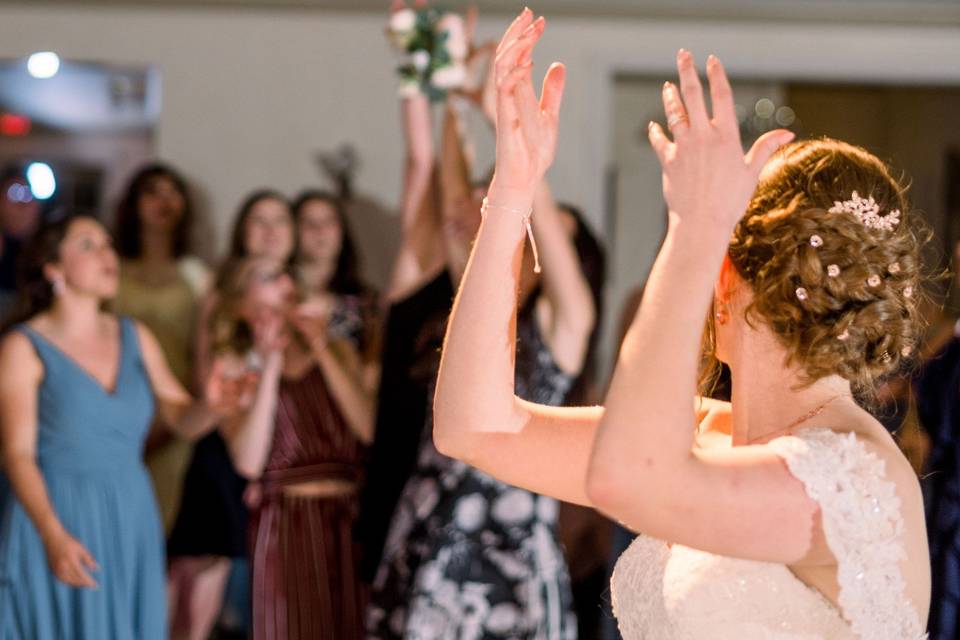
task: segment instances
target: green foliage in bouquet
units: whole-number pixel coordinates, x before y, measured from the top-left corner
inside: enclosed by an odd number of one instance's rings
[[[416,14],[412,29],[400,30],[391,27],[390,34],[396,45],[404,55],[403,59],[397,70],[403,84],[400,93],[410,93],[418,90],[434,102],[442,101],[446,96],[448,88],[439,86],[432,81],[434,74],[437,70],[453,66],[456,62],[451,56],[447,45],[451,34],[439,28],[441,19],[448,14],[447,10],[436,7],[427,7],[414,10],[410,9],[404,10]]]

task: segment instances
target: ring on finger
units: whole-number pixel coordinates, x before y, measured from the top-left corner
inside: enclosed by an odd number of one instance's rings
[[[674,113],[668,118],[667,123],[668,129],[673,130],[677,124],[681,122],[688,123],[688,118],[685,114],[679,113]]]

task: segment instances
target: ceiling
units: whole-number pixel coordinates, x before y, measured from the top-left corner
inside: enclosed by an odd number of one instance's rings
[[[786,20],[915,24],[935,24],[947,26],[960,26],[960,0],[538,0],[529,0],[534,9],[554,15],[649,18],[688,18],[734,20]],[[320,9],[352,11],[384,11],[389,0],[0,0],[0,4],[15,5],[89,5],[191,7],[247,7],[265,9]],[[476,4],[483,13],[515,13],[526,3],[520,0],[449,0],[440,4],[453,8]]]

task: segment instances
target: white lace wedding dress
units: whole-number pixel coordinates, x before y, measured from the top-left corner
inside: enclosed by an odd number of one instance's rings
[[[800,580],[784,565],[713,555],[641,535],[619,560],[612,580],[613,610],[625,640],[834,640],[919,640],[926,637],[916,612],[905,596],[905,585],[899,563],[904,559],[900,505],[893,483],[884,478],[884,462],[870,452],[851,434],[842,435],[825,429],[812,429],[770,441],[769,446],[784,459],[791,473],[804,484],[809,495],[820,504],[825,539],[838,562],[839,608]]]

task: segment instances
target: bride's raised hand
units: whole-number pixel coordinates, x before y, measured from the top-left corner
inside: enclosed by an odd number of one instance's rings
[[[663,101],[672,142],[658,124],[652,121],[649,126],[649,138],[663,169],[663,190],[669,211],[681,221],[699,224],[719,224],[726,232],[730,231],[743,214],[755,190],[762,167],[782,145],[792,140],[794,133],[782,129],[771,131],[761,136],[747,153],[743,151],[731,88],[723,66],[717,58],[711,55],[706,62],[712,103],[712,116],[707,112],[703,91],[692,54],[682,48],[676,56],[681,88],[667,81],[663,89]]]
[[[532,51],[545,29],[546,23],[543,17],[534,20],[532,12],[526,8],[508,28],[497,49],[495,65],[497,95],[496,112],[496,161],[495,174],[489,197],[492,203],[498,194],[507,193],[532,199],[536,189],[553,160],[556,148],[559,113],[565,80],[565,69],[562,64],[554,63],[545,76],[539,100],[532,84]]]

